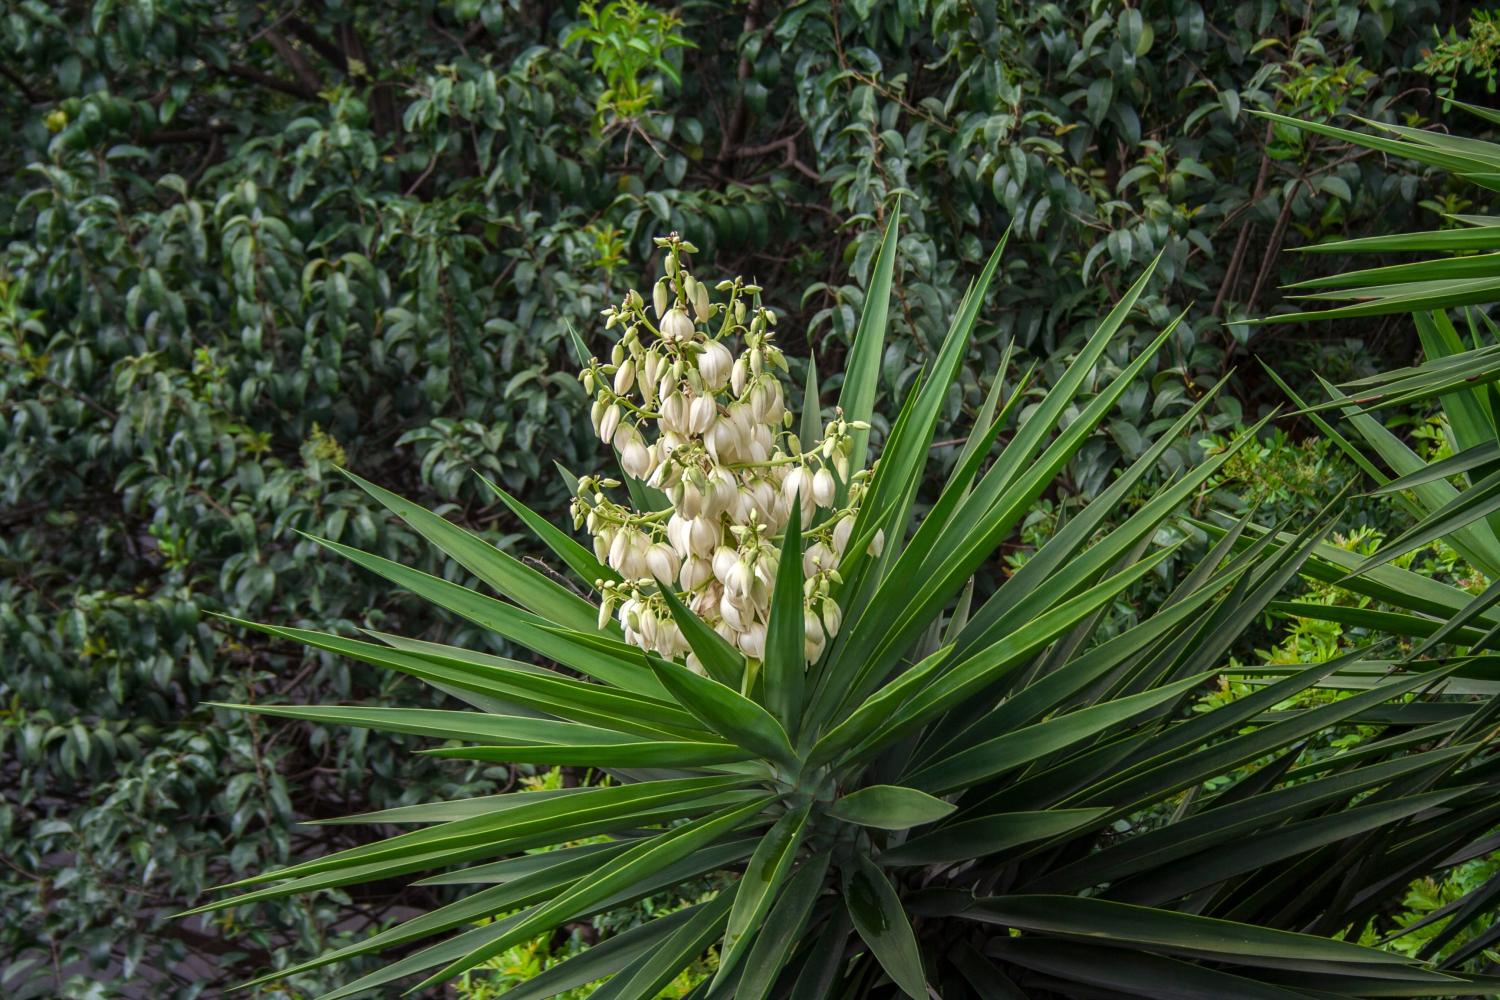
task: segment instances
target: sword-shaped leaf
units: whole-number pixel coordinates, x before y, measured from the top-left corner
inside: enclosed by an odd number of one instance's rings
[[[747,952],[784,883],[802,842],[811,806],[810,801],[783,815],[761,841],[740,879],[720,950],[719,967],[714,977],[711,990],[724,983]]]
[[[892,981],[912,1000],[925,1000],[927,993],[926,980],[914,932],[900,898],[883,873],[866,856],[860,855],[855,865],[844,870],[842,886],[844,901],[854,927]]]

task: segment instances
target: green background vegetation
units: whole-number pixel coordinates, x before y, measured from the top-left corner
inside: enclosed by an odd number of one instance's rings
[[[951,416],[978,407],[1007,340],[1048,379],[1143,265],[1162,252],[1139,338],[1188,306],[1186,322],[1019,540],[1016,561],[1231,368],[1239,368],[1190,449],[1205,450],[1282,398],[1250,359],[1264,356],[1299,387],[1409,363],[1419,346],[1408,319],[1252,328],[1239,319],[1287,309],[1279,285],[1343,269],[1349,260],[1280,253],[1322,239],[1434,227],[1475,191],[1328,138],[1271,127],[1247,111],[1420,124],[1440,117],[1436,91],[1484,103],[1495,82],[1495,24],[1482,12],[1429,0],[1103,4],[908,0],[576,5],[529,2],[262,5],[224,0],[11,1],[0,20],[0,578],[0,973],[16,996],[203,995],[442,899],[440,889],[377,884],[340,896],[280,901],[201,923],[166,919],[210,885],[367,839],[360,828],[290,823],[506,788],[520,778],[499,767],[445,765],[409,753],[418,740],[213,712],[202,701],[419,702],[420,687],[216,623],[204,610],[339,632],[363,625],[474,647],[495,641],[335,560],[317,557],[298,529],[453,574],[331,470],[341,464],[513,547],[518,524],[469,474],[476,468],[560,521],[564,496],[552,463],[579,469],[596,458],[566,336],[653,270],[651,236],[676,228],[699,244],[714,270],[753,277],[769,289],[786,351],[835,372],[852,336],[886,213],[898,193],[906,209],[882,391],[900,399],[941,338],[962,287],[1009,225],[1016,231],[950,405]],[[1220,485],[1284,515],[1313,507],[1358,473],[1333,450],[1304,445],[1299,423],[1243,454]],[[1388,509],[1355,505],[1348,529],[1391,534]],[[1338,641],[1327,636],[1265,637],[1289,658],[1321,656],[1285,643]],[[1441,550],[1421,555],[1436,576],[1453,571]],[[1434,885],[1411,906],[1431,911],[1448,888]]]

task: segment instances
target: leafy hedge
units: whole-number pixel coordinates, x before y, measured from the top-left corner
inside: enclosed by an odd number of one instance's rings
[[[329,740],[315,730],[210,713],[203,700],[358,701],[391,696],[390,682],[214,623],[207,609],[340,631],[364,624],[463,644],[479,637],[329,560],[309,559],[303,529],[436,570],[412,539],[329,475],[341,463],[512,545],[515,519],[472,486],[476,467],[542,509],[559,510],[551,463],[576,464],[587,435],[565,336],[636,280],[652,234],[675,226],[702,245],[716,267],[803,292],[777,305],[788,352],[836,358],[852,335],[888,201],[904,192],[908,211],[883,387],[905,388],[939,340],[965,276],[1009,225],[1018,233],[949,407],[977,406],[1007,337],[1054,372],[1125,276],[1163,250],[1162,279],[1143,298],[1153,325],[1196,300],[1163,361],[1070,467],[1073,487],[1092,493],[1120,458],[1134,458],[1234,359],[1249,328],[1215,323],[1274,305],[1284,242],[1402,225],[1417,215],[1417,183],[1371,156],[1331,156],[1326,140],[1264,131],[1249,108],[1313,117],[1353,111],[1388,120],[1423,102],[1408,71],[1446,9],[1433,0],[1144,4],[1140,10],[955,0],[815,0],[667,9],[630,4],[580,8],[519,0],[420,4],[318,3],[276,13],[242,0],[123,0],[90,4],[19,0],[0,17],[0,232],[0,649],[4,650],[0,824],[0,944],[8,989],[77,996],[121,982],[150,982],[159,996],[192,995],[432,899],[391,885],[361,889],[356,922],[334,923],[321,905],[285,902],[259,908],[253,922],[168,923],[166,913],[234,874],[353,843],[343,826],[288,828],[286,821],[495,789],[495,776],[424,764],[399,736]]]

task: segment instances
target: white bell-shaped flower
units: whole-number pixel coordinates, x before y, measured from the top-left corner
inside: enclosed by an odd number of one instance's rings
[[[671,546],[663,543],[655,543],[646,550],[645,562],[649,575],[655,579],[664,582],[669,582],[677,579],[680,566],[679,556]]]
[[[765,626],[759,623],[754,623],[740,633],[738,640],[739,647],[747,656],[763,660],[765,653],[766,631]]]
[[[691,520],[690,539],[690,549],[692,554],[706,558],[712,556],[722,537],[722,533],[716,520],[705,517],[698,517]]]
[[[692,557],[682,562],[678,582],[684,591],[689,592],[695,591],[714,579],[712,564],[709,560],[697,557]]]
[[[722,390],[728,382],[734,359],[728,348],[718,341],[709,341],[703,344],[697,363],[698,370],[706,388],[716,393]]]
[[[668,311],[666,315],[661,318],[660,331],[663,339],[669,342],[682,342],[692,338],[696,329],[692,319],[681,308],[675,307]]]

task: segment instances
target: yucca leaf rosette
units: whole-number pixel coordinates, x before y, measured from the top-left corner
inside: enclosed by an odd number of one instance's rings
[[[1236,521],[1154,608],[1141,606],[1142,582],[1168,565],[1174,519],[1237,448],[1160,476],[1213,393],[1165,421],[1151,446],[1012,574],[983,572],[1174,332],[1171,323],[1135,358],[1111,351],[1152,274],[1149,268],[1078,344],[1071,364],[1042,392],[1002,360],[960,446],[935,444],[1002,253],[971,284],[940,348],[870,446],[897,245],[891,218],[836,400],[799,420],[787,411],[774,317],[739,279],[709,287],[691,274],[691,245],[664,239],[665,279],[609,312],[604,325],[618,340],[585,370],[597,432],[619,452],[622,475],[581,478],[572,514],[582,541],[495,488],[573,578],[567,582],[362,479],[356,481],[478,581],[470,588],[328,540],[325,546],[504,639],[524,660],[381,634],[352,638],[263,624],[261,630],[437,685],[470,708],[244,706],[270,714],[433,737],[443,758],[578,769],[604,778],[575,786],[402,807],[351,820],[412,827],[400,835],[244,879],[200,912],[393,877],[467,888],[455,901],[265,978],[276,979],[372,952],[398,954],[327,997],[438,985],[518,944],[712,875],[720,889],[606,939],[506,994],[531,1000],[597,982],[596,997],[649,999],[704,954],[714,962],[693,997],[1159,997],[1452,996],[1493,986],[1325,935],[1361,925],[1418,873],[1435,870],[1497,815],[1481,731],[1458,724],[1448,739],[1403,741],[1399,711],[1431,701],[1453,716],[1479,711],[1434,694],[1449,666],[1411,674],[1356,654],[1301,669],[1244,697],[1193,710],[1242,633],[1301,568],[1332,522],[1291,526],[1292,542],[1277,549]],[[1309,736],[1352,725],[1385,729],[1355,754],[1300,756]],[[1314,684],[1349,688],[1349,697],[1290,714],[1277,708]],[[1350,851],[1376,836],[1382,850]]]

